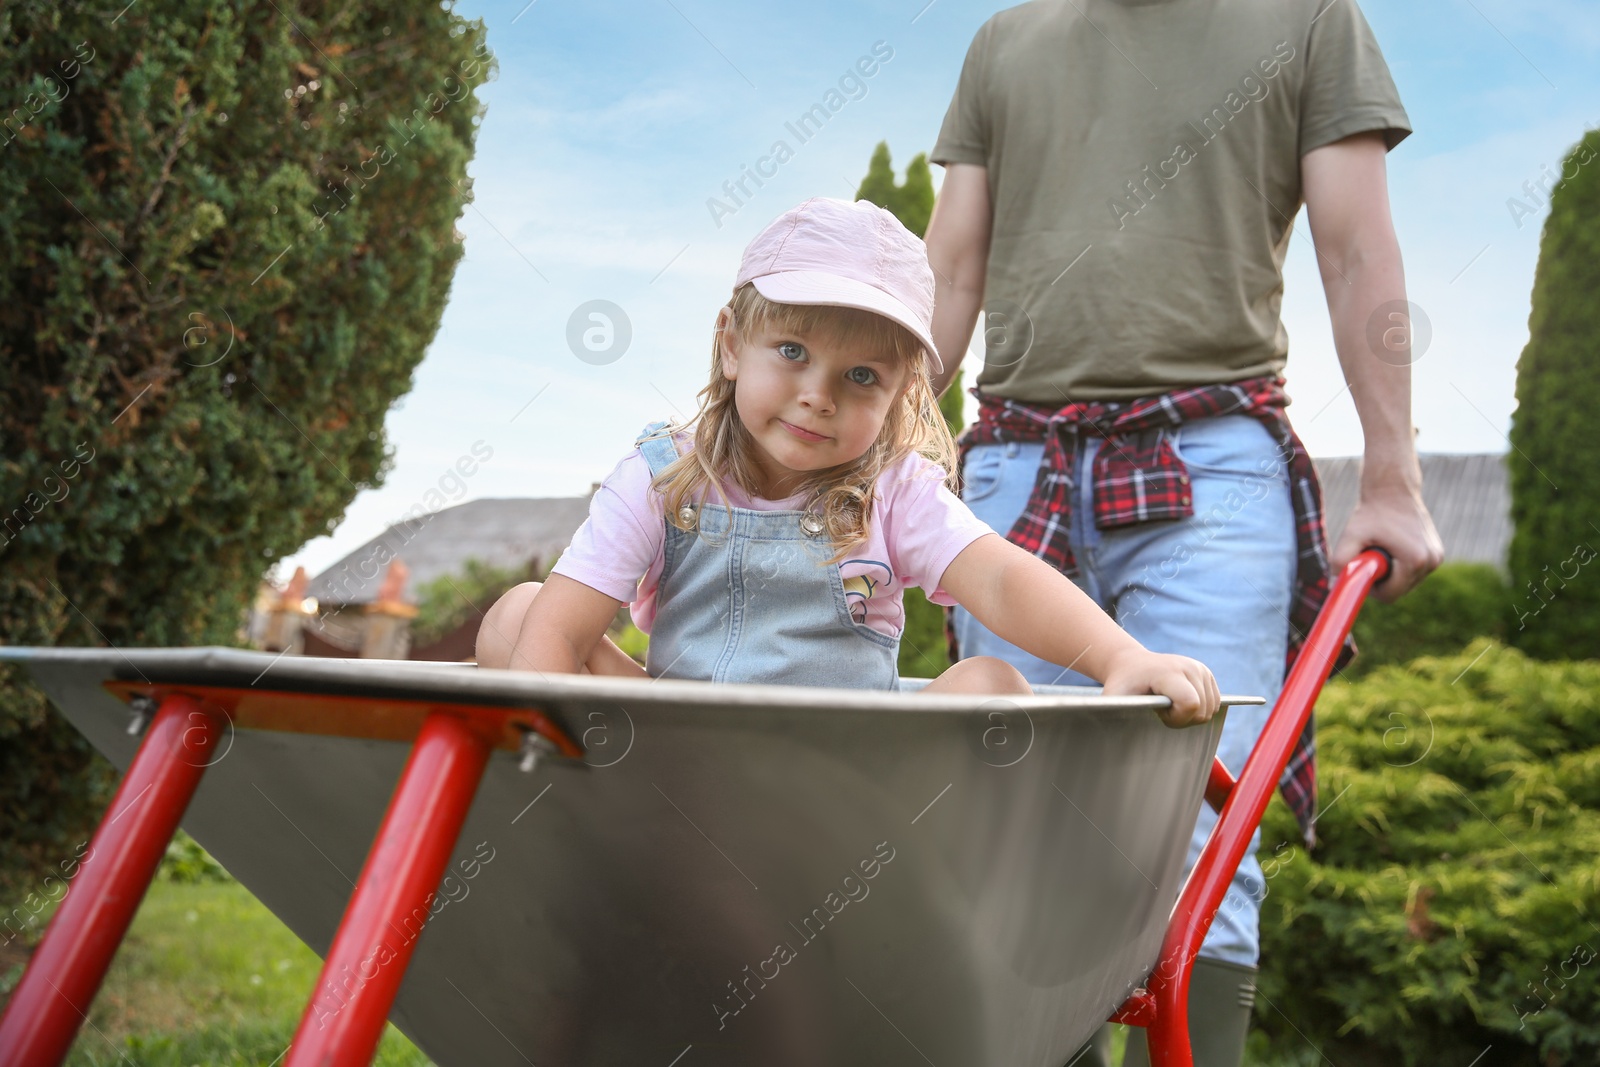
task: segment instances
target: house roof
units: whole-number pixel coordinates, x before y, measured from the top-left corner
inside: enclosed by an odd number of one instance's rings
[[[1423,497],[1443,540],[1446,561],[1489,563],[1504,567],[1512,529],[1508,475],[1503,454],[1422,454]],[[1322,484],[1330,547],[1336,543],[1357,501],[1361,464],[1360,457],[1318,458],[1314,461]]]
[[[326,605],[369,603],[375,599],[388,559],[401,556],[411,571],[411,592],[444,574],[458,574],[470,558],[501,568],[522,567],[535,557],[547,564],[554,561],[587,516],[589,496],[580,497],[479,499],[447,508],[409,523],[396,524],[312,579],[307,592]],[[1488,562],[1503,567],[1512,529],[1508,480],[1503,455],[1421,455],[1425,501],[1439,529],[1448,561]],[[1359,456],[1315,459],[1322,484],[1330,545],[1336,542],[1356,502],[1360,469]]]
[[[459,573],[470,558],[500,568],[523,567],[536,557],[546,564],[553,562],[588,515],[589,497],[485,499],[474,500],[394,525],[310,580],[307,593],[326,605],[374,602],[389,559],[401,557],[410,569],[409,596],[414,599],[415,590],[443,575]]]

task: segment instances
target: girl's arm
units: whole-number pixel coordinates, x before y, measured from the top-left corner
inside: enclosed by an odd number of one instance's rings
[[[528,608],[514,642],[509,665],[513,669],[560,673],[578,673],[601,640],[622,603],[586,585],[560,574],[552,574],[544,583]]]
[[[1172,726],[1210,720],[1220,704],[1220,693],[1209,669],[1191,658],[1149,652],[1058,570],[994,533],[973,540],[947,567],[939,585],[993,633],[1036,656],[1100,680],[1107,695],[1166,695],[1173,707],[1161,717]]]

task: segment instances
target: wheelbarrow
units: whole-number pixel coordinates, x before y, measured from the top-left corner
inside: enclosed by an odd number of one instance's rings
[[[1194,957],[1367,591],[1389,568],[1372,550],[1345,569],[1237,782],[1213,759],[1223,720],[1176,731],[1159,724],[1164,697],[1107,697],[1092,689],[1041,686],[1033,696],[999,698],[862,691],[481,671],[470,665],[290,658],[231,649],[0,649],[0,657],[24,663],[61,711],[125,776],[0,1022],[0,1062],[12,1067],[58,1065],[64,1058],[177,826],[183,827],[325,961],[284,1063],[291,1067],[369,1064],[388,1019],[439,1065],[990,1065],[1060,1067],[1105,1018],[1147,1028],[1157,1067],[1188,1067],[1187,982]],[[1221,816],[1191,875],[1182,878],[1187,843],[1200,802],[1220,808]]]

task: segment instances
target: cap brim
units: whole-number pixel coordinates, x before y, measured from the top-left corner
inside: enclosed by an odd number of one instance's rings
[[[764,275],[751,280],[761,295],[774,302],[801,305],[827,305],[849,307],[878,314],[904,327],[922,344],[936,373],[943,372],[943,365],[930,334],[919,324],[917,316],[908,306],[886,293],[864,282],[819,271],[792,271]]]

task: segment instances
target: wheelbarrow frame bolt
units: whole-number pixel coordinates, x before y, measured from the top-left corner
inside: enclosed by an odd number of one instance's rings
[[[520,754],[519,769],[524,773],[533,773],[542,757],[556,753],[556,748],[553,743],[532,729],[527,729],[524,734]]]
[[[158,706],[157,701],[152,697],[144,695],[132,697],[129,703],[130,718],[126,733],[130,736],[140,737],[144,734],[150,723]]]

